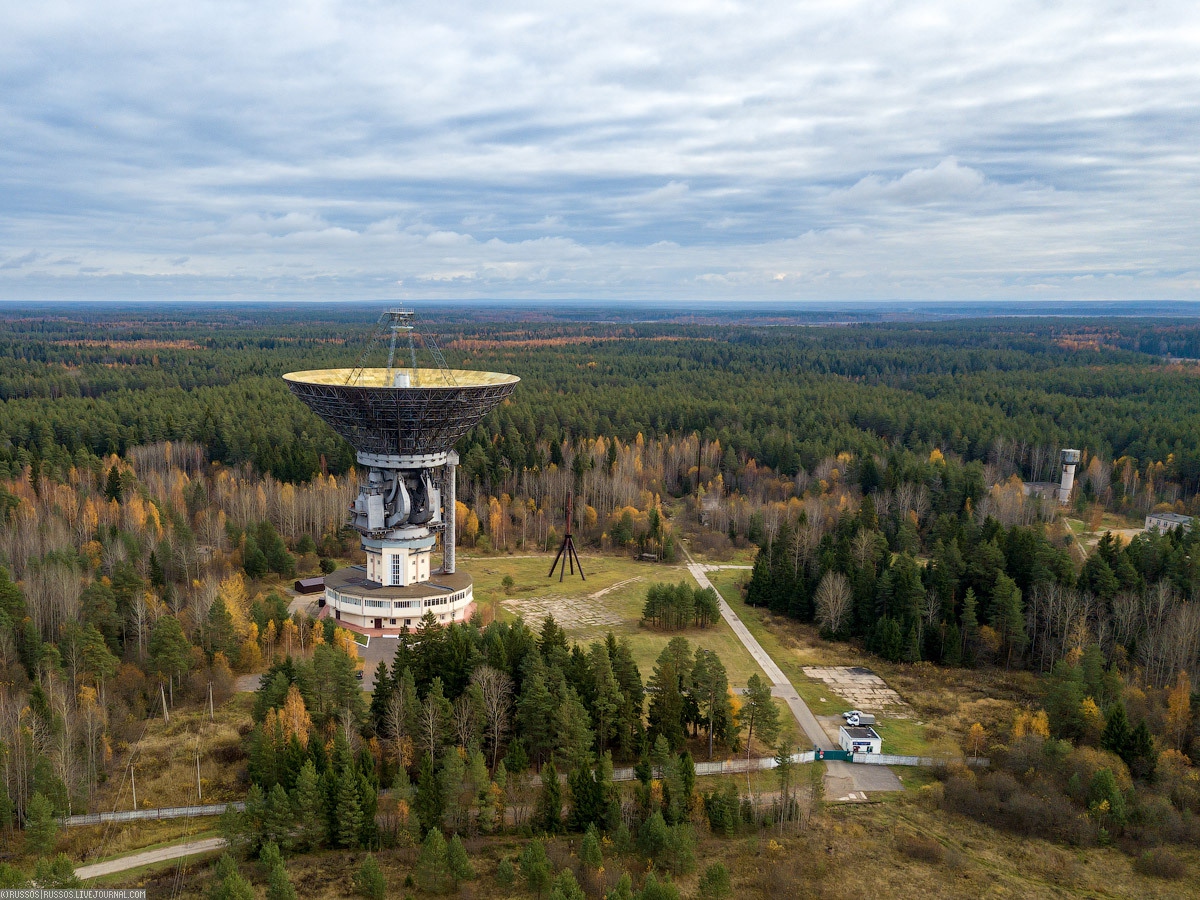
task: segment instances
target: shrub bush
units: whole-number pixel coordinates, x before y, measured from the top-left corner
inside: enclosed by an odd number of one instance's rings
[[[910,858],[934,864],[941,864],[945,858],[945,848],[937,841],[924,836],[910,833],[899,833],[895,839],[896,850]]]
[[[1177,855],[1165,848],[1156,848],[1142,854],[1134,863],[1135,870],[1144,875],[1165,879],[1174,880],[1182,878],[1186,873],[1186,865]]]

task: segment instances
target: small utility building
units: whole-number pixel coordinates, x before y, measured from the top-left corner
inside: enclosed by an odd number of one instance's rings
[[[849,752],[864,754],[871,753],[878,754],[882,752],[882,739],[872,727],[864,725],[856,726],[843,725],[839,727],[839,741],[842,749]]]
[[[1172,513],[1153,513],[1145,517],[1145,531],[1153,530],[1162,533],[1178,528],[1184,533],[1190,532],[1194,517]]]

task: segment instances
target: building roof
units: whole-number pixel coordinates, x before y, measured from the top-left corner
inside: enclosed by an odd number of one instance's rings
[[[1193,517],[1174,513],[1150,513],[1147,518],[1150,519],[1179,524],[1188,524],[1193,521]]]
[[[327,588],[357,596],[394,600],[419,599],[453,593],[471,586],[472,580],[468,574],[434,572],[429,581],[416,583],[408,586],[383,586],[367,580],[365,566],[353,566],[336,570],[325,578],[325,584]]]
[[[841,730],[846,732],[847,736],[851,739],[866,740],[868,739],[881,740],[880,736],[876,733],[874,729],[868,726],[841,726]]]

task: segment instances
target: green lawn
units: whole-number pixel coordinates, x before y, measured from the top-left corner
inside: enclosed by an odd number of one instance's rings
[[[662,632],[641,627],[639,622],[648,587],[655,582],[694,582],[685,567],[647,563],[622,557],[582,557],[587,580],[568,574],[564,580],[546,578],[553,555],[540,555],[529,558],[496,556],[474,558],[459,556],[461,569],[474,577],[477,602],[489,609],[502,621],[514,619],[516,614],[503,601],[551,599],[549,610],[571,639],[588,642],[602,638],[606,630],[628,639],[644,679],[648,679],[658,656],[673,637],[682,635],[693,646],[713,650],[721,658],[733,686],[743,686],[753,673],[763,673],[723,619],[707,629],[694,628],[679,632]],[[601,627],[578,623],[574,617],[579,608],[607,614],[614,622]],[[541,628],[541,613],[526,615],[530,628]],[[506,591],[502,583],[506,576],[513,578],[511,587]]]
[[[798,651],[785,647],[779,637],[763,621],[764,610],[745,605],[736,586],[747,573],[742,570],[723,570],[707,573],[710,581],[746,626],[751,633],[789,679],[802,699],[817,715],[841,713],[850,709],[849,705],[840,697],[829,690],[822,682],[812,679],[803,672],[803,665],[820,664],[815,660],[805,660]]]

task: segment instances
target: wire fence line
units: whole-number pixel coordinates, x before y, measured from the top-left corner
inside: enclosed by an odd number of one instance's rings
[[[60,825],[69,826],[91,825],[115,822],[185,818],[191,816],[220,816],[229,805],[240,811],[245,809],[245,804],[242,800],[228,803],[194,806],[187,806],[82,814],[59,818]]]
[[[240,811],[246,809],[243,800],[229,803],[82,814],[59,818],[62,826],[77,826],[141,820],[154,820],[210,816],[220,816],[229,805]],[[853,754],[848,761],[855,764],[941,768],[953,765],[966,765],[972,767],[987,767],[990,759],[979,757],[927,757],[884,754]],[[769,770],[776,768],[778,764],[774,757],[755,758],[695,763],[696,776],[711,776]],[[613,782],[635,781],[637,777],[634,766],[613,769]],[[814,762],[816,757],[812,750],[791,755],[791,762],[799,764]],[[559,778],[565,780],[565,774]]]

